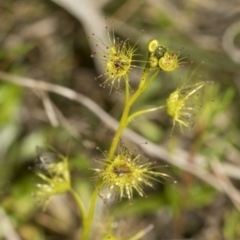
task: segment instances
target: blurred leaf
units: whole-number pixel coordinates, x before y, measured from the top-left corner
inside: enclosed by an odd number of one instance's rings
[[[46,138],[45,134],[46,132],[41,129],[37,131],[37,130],[34,131],[28,135],[24,137],[24,138],[19,145],[19,153],[20,151],[19,158],[22,159],[27,159],[36,157],[36,146],[42,146],[46,144]]]
[[[189,190],[189,196],[190,200],[188,205],[190,206],[188,207],[200,207],[205,206],[209,204],[213,201],[214,198],[216,193],[215,189],[214,189],[207,185],[203,185],[199,183],[192,184]]]
[[[73,157],[72,156],[69,162],[70,168],[70,169],[75,170],[80,172],[84,172],[88,171],[88,173],[91,166],[89,157],[83,153],[79,153],[79,154]]]
[[[142,119],[140,120],[136,119],[136,124],[134,124],[134,128],[139,132],[145,137],[151,141],[156,142],[158,142],[161,138],[163,134],[160,127],[156,124],[155,123],[148,120],[144,120]]]
[[[239,211],[235,210],[231,210],[233,211],[230,211],[225,214],[225,218],[223,230],[223,234],[225,238],[225,239],[229,240],[233,240],[240,239],[240,216]]]
[[[11,122],[18,122],[19,118],[19,113],[20,105],[22,94],[22,88],[19,87],[11,84],[0,84],[0,106],[1,110],[0,121],[0,125]]]
[[[163,201],[161,197],[161,194],[157,193],[153,193],[155,194],[151,194],[146,198],[134,198],[132,203],[131,203],[127,200],[124,202],[115,207],[115,211],[113,212],[117,215],[123,216],[126,215],[137,215],[141,216],[142,215],[149,214],[149,215],[155,212],[163,205]]]
[[[9,49],[1,49],[0,54],[0,60],[8,57],[14,58],[18,57],[27,53],[34,48],[34,44],[31,42],[18,46],[13,47]]]
[[[4,156],[7,151],[9,148],[16,140],[19,134],[20,130],[19,126],[15,124],[11,123],[4,125],[4,127],[0,127],[0,139],[1,145],[0,152],[0,156]]]
[[[175,212],[179,212],[183,208],[189,209],[198,208],[210,204],[214,197],[216,192],[214,189],[209,186],[198,183],[200,182],[196,182],[188,186],[187,190],[186,189],[186,188],[180,185],[179,187],[177,183],[174,188],[169,188],[169,187],[165,189],[166,203],[166,204],[170,204],[175,211]],[[187,194],[187,197],[183,203],[182,201],[182,197]],[[186,191],[188,192],[186,194],[185,191]]]
[[[29,172],[28,169],[25,169],[26,173],[24,177],[20,179],[11,186],[11,196],[5,200],[3,204],[6,209],[8,209],[8,212],[15,216],[15,218],[19,220],[20,221],[25,221],[29,218],[31,218],[32,212],[33,211],[35,211],[36,207],[35,201],[33,197],[32,196],[33,191],[34,191],[36,186],[33,183],[33,178],[30,174],[30,170]],[[16,202],[15,199],[19,199]]]

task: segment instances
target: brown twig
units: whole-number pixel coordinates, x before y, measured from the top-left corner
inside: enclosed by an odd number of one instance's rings
[[[4,239],[9,240],[21,240],[21,239],[15,230],[10,220],[6,214],[4,210],[5,209],[0,208],[0,223],[1,221],[0,227],[0,231],[3,235]]]
[[[196,155],[194,165],[189,164],[188,159],[188,153],[181,149],[176,149],[174,152],[170,153],[164,148],[160,146],[150,142],[145,138],[127,128],[122,135],[137,144],[144,142],[148,142],[148,144],[141,144],[141,148],[150,156],[159,159],[163,160],[173,165],[178,167],[183,170],[189,172],[194,175],[201,179],[220,191],[224,191],[224,190],[219,182],[218,178],[204,168],[207,165],[206,160],[202,155]],[[15,84],[21,86],[48,92],[52,92],[77,102],[83,105],[95,114],[99,118],[110,128],[113,130],[116,130],[118,126],[118,122],[109,115],[93,101],[85,96],[70,89],[57,85],[45,82],[24,77],[20,77],[15,75],[5,73],[0,71],[0,79],[7,82]],[[231,171],[227,172],[226,170],[226,174],[231,178]],[[227,170],[232,168],[226,168]]]

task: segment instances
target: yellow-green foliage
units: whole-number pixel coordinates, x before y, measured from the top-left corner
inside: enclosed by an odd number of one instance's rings
[[[67,157],[59,156],[60,160],[59,162],[47,163],[45,159],[41,156],[39,156],[41,167],[40,166],[36,173],[45,183],[38,183],[37,186],[37,190],[34,194],[40,205],[45,209],[51,197],[55,195],[64,193],[70,189],[70,176],[68,166],[68,161]],[[38,171],[42,169],[44,171]]]

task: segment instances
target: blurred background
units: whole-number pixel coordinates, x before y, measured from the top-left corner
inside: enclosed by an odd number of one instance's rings
[[[146,45],[148,41],[154,38],[173,51],[181,51],[181,55],[187,63],[172,73],[161,73],[135,105],[134,109],[164,104],[170,93],[186,82],[193,84],[200,81],[213,81],[214,84],[206,86],[203,92],[202,103],[196,106],[196,117],[193,128],[182,131],[176,126],[170,139],[172,121],[164,111],[155,112],[138,118],[128,127],[132,130],[124,135],[123,142],[131,149],[139,148],[143,158],[155,161],[162,171],[169,174],[178,182],[174,185],[169,182],[156,184],[155,189],[146,189],[148,198],[135,197],[132,205],[127,201],[115,204],[103,205],[99,201],[93,239],[100,239],[108,217],[115,214],[113,230],[119,239],[127,239],[138,231],[154,224],[154,229],[141,239],[162,240],[186,239],[203,240],[235,240],[240,238],[240,94],[240,5],[238,0],[201,0],[58,0],[1,0],[0,5],[0,191],[0,239],[13,240],[32,240],[79,239],[81,228],[81,219],[78,215],[73,199],[67,194],[53,198],[45,212],[38,208],[35,200],[32,195],[39,180],[29,168],[34,166],[36,159],[36,146],[44,147],[50,145],[69,158],[73,186],[87,205],[95,184],[91,179],[93,173],[90,169],[99,166],[94,160],[104,158],[96,148],[108,150],[117,124],[113,119],[120,120],[124,94],[113,93],[109,96],[109,89],[103,89],[99,85],[105,78],[94,79],[104,73],[103,64],[99,59],[89,57],[99,42],[89,37],[93,33],[103,41],[108,42],[106,26],[122,39],[128,39],[132,45],[137,44],[140,59],[146,59],[147,52]],[[81,94],[88,98],[78,98],[39,90],[40,81],[48,82],[56,86],[60,85]],[[141,71],[140,67],[131,73],[131,87],[136,89]],[[21,77],[11,84],[12,75]],[[9,78],[3,77],[2,72],[8,73]],[[26,78],[35,84],[28,84]],[[170,167],[162,168],[167,163]]]

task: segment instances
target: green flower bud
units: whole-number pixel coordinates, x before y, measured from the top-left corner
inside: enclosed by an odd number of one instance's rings
[[[150,41],[149,40],[148,47],[148,51],[151,53],[153,53],[156,49],[158,46],[159,45],[158,40],[154,39]]]
[[[158,66],[158,59],[156,57],[152,56],[150,57],[149,58],[149,66],[152,68],[154,68]]]

